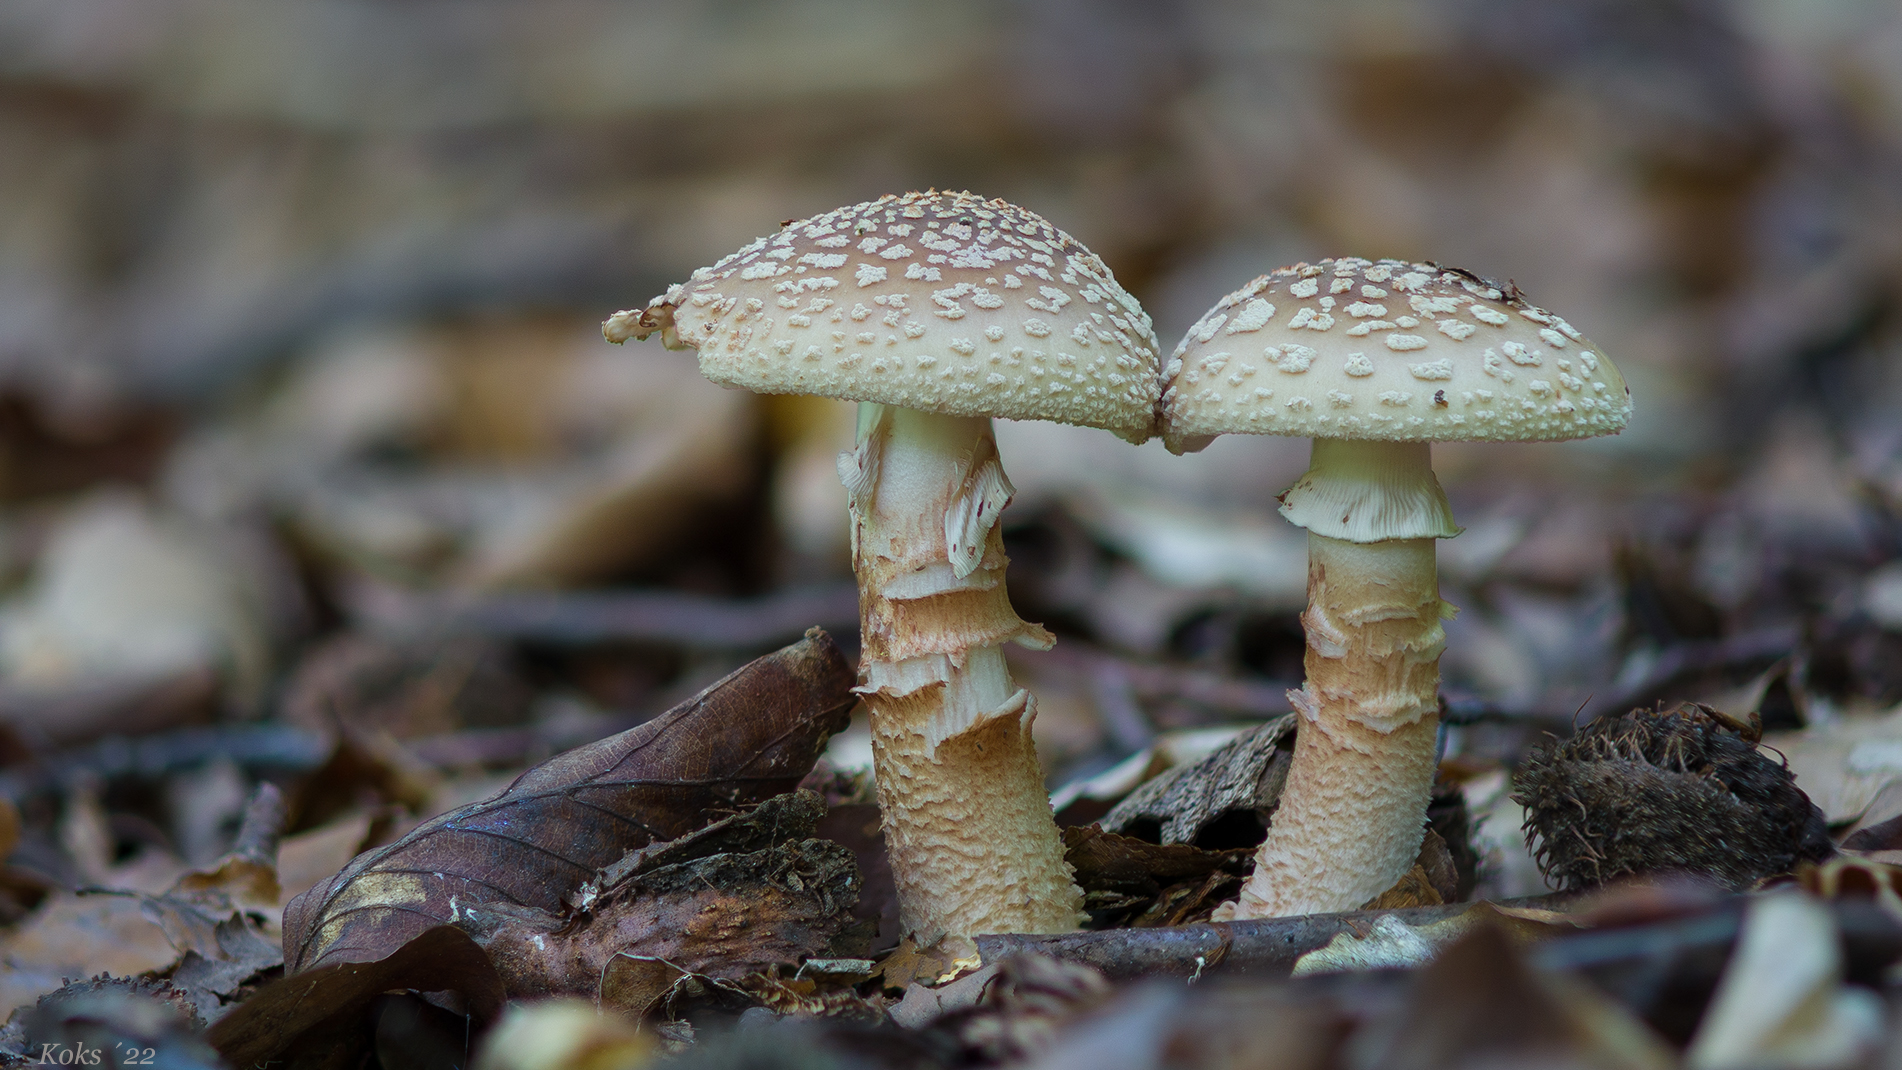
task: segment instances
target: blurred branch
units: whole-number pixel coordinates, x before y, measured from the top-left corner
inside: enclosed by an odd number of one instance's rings
[[[1166,976],[1185,978],[1216,975],[1285,978],[1301,956],[1325,946],[1342,932],[1364,938],[1376,918],[1389,914],[1414,929],[1463,914],[1479,904],[1469,902],[1389,911],[1363,911],[1169,927],[1119,929],[1051,935],[1001,934],[976,938],[983,960],[990,963],[1016,953],[1031,952],[1092,966],[1114,981]],[[1542,968],[1571,971],[1658,970],[1697,953],[1721,965],[1739,929],[1746,896],[1721,898],[1705,909],[1648,923],[1582,931],[1545,940],[1531,953]],[[1868,900],[1843,899],[1829,904],[1850,955],[1851,976],[1874,978],[1902,955],[1902,924]],[[1503,901],[1500,906],[1560,908],[1573,897],[1553,895]]]
[[[530,593],[413,597],[387,589],[358,591],[349,608],[359,622],[375,630],[390,632],[463,632],[507,640],[570,646],[623,642],[719,649],[763,648],[794,640],[815,625],[843,634],[857,634],[857,587],[844,582],[819,586],[797,587],[754,599],[725,599],[668,591]]]
[[[304,773],[318,768],[331,754],[332,741],[324,735],[306,729],[269,723],[181,729],[133,739],[115,736],[91,745],[50,755],[34,763],[0,772],[0,795],[17,800],[61,786],[77,776],[90,774],[105,782],[128,775],[153,780],[221,758],[255,772]]]
[[[1156,977],[1187,978],[1218,974],[1285,978],[1301,956],[1325,946],[1339,934],[1366,935],[1377,917],[1389,915],[1414,928],[1451,918],[1474,908],[1473,902],[1387,911],[1362,911],[1148,928],[1111,929],[1050,935],[1014,934],[982,935],[975,940],[986,963],[1025,951],[1092,966],[1112,981]],[[1538,900],[1512,901],[1509,905],[1543,905],[1548,896]]]
[[[1299,685],[1269,680],[1251,680],[1198,669],[1129,660],[1066,636],[1053,650],[1035,655],[1040,662],[1088,682],[1088,690],[1101,702],[1107,692],[1129,695],[1150,706],[1173,701],[1191,704],[1228,716],[1259,721],[1291,711],[1285,691]],[[1154,735],[1138,706],[1121,713],[1125,723],[1111,726],[1120,743],[1126,734],[1132,737]],[[1138,749],[1149,741],[1145,738],[1132,749]]]

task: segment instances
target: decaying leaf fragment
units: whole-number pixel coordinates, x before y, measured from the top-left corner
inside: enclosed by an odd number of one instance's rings
[[[1073,868],[1078,886],[1083,889],[1093,929],[1119,923],[1139,927],[1180,923],[1196,913],[1206,914],[1225,898],[1232,898],[1252,866],[1252,852],[1247,849],[1228,851],[1205,850],[1186,843],[1160,844],[1104,831],[1100,826],[1073,826],[1063,829],[1066,863]]]
[[[1574,926],[1565,915],[1540,909],[1503,907],[1483,901],[1453,917],[1414,927],[1390,913],[1375,918],[1368,933],[1342,932],[1323,948],[1305,954],[1293,964],[1292,976],[1369,969],[1423,966],[1443,949],[1481,926],[1491,926],[1517,944],[1526,944]]]
[[[1436,1070],[1489,1065],[1593,1067],[1622,1070],[1666,1070],[1676,1064],[1671,1051],[1642,1021],[1586,984],[1560,974],[1535,970],[1524,961],[1507,930],[1490,918],[1473,926],[1413,976],[1405,1007],[1355,1038],[1355,1064],[1392,1070]]]
[[[685,975],[729,981],[781,964],[793,965],[828,948],[853,922],[859,884],[856,865],[848,848],[810,836],[825,806],[815,793],[804,791],[772,798],[752,811],[681,839],[633,852],[579,892],[574,913],[528,915],[517,907],[493,915],[475,908],[461,922],[485,945],[513,997],[582,993],[633,1014],[645,1013]]]
[[[1240,736],[1199,761],[1170,769],[1137,787],[1101,820],[1104,830],[1141,836],[1145,827],[1157,829],[1157,839],[1164,844],[1192,843],[1207,827],[1232,814],[1257,816],[1265,824],[1278,799],[1291,761],[1294,715],[1286,714]]]
[[[524,774],[498,796],[435,818],[394,843],[359,856],[343,871],[291,902],[285,913],[286,966],[293,973],[327,963],[377,960],[437,924],[464,924],[471,911],[519,911],[528,917],[560,915],[583,884],[631,850],[693,832],[721,811],[743,808],[795,787],[831,735],[847,726],[854,673],[829,636],[814,628],[804,640],[743,667],[667,713],[626,732],[559,755]]]
[[[1883,1036],[1883,1003],[1872,991],[1843,985],[1843,964],[1835,924],[1826,908],[1804,895],[1788,892],[1764,896],[1750,903],[1737,946],[1688,1051],[1685,1063],[1694,1070],[1730,1070],[1734,1068],[1769,1066],[1814,1069],[1860,1066]]]
[[[1010,956],[934,992],[914,986],[901,1006],[937,994],[943,994],[931,1019],[937,1028],[954,1036],[967,1058],[984,1063],[1020,1064],[1050,1047],[1060,1027],[1072,1017],[1106,1001],[1112,989],[1101,973],[1090,967],[1036,954]],[[893,1017],[904,1023],[897,1008]]]
[[[1902,866],[1846,852],[1820,865],[1803,864],[1796,872],[1796,884],[1811,894],[1827,900],[1861,898],[1868,899],[1898,920],[1902,920]]]
[[[655,1044],[651,1035],[640,1032],[632,1022],[612,1013],[604,1014],[588,1002],[573,998],[512,1005],[483,1042],[476,1064],[477,1070],[564,1070],[569,1067],[590,1070],[618,1070],[642,1066],[650,1062]]]
[[[60,988],[66,979],[105,973],[118,977],[164,977],[185,994],[201,1018],[214,1020],[224,1013],[226,1002],[256,977],[282,963],[276,925],[278,890],[272,859],[285,812],[278,790],[267,784],[252,798],[233,850],[204,870],[188,872],[163,894],[103,889],[53,894],[0,945],[0,1012]]]
[[[0,1060],[10,1066],[55,1063],[110,1066],[151,1065],[172,1070],[214,1070],[222,1065],[202,1036],[203,1022],[197,1019],[189,996],[165,982],[102,977],[70,984],[45,997],[10,1021],[0,1040]]]
[[[374,1040],[374,1025],[366,1011],[379,994],[393,990],[453,992],[475,1027],[494,1019],[504,1004],[502,984],[484,952],[466,934],[448,925],[429,929],[375,962],[341,961],[318,966],[269,984],[212,1026],[206,1037],[231,1067],[334,1068],[362,1066]]]

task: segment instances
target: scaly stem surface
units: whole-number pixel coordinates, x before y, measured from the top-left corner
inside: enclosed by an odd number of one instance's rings
[[[892,407],[863,407],[858,449],[842,459],[842,474],[852,495],[863,648],[859,690],[871,708],[876,781],[904,931],[923,946],[944,937],[1003,932],[1060,932],[1076,928],[1082,904],[1055,827],[1031,737],[1035,699],[1011,681],[1000,646],[1009,641],[1046,649],[1053,640],[1045,631],[1016,617],[1004,586],[1006,561],[995,519],[1010,497],[988,420],[938,416]]]
[[[1256,918],[1356,909],[1395,884],[1411,868],[1419,851],[1436,764],[1438,660],[1444,645],[1434,538],[1455,532],[1423,443],[1369,443],[1316,440],[1314,466],[1285,500],[1290,519],[1310,529],[1309,604],[1302,617],[1307,639],[1305,686],[1289,695],[1300,713],[1295,756],[1269,831],[1232,917]],[[1375,537],[1364,542],[1334,537],[1333,532]]]

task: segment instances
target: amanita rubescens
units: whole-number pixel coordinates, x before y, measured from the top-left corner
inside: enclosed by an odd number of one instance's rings
[[[851,502],[863,641],[859,690],[872,710],[876,778],[904,929],[923,945],[949,934],[1068,931],[1077,925],[1082,901],[1061,850],[1030,735],[1036,701],[1008,676],[1001,648],[1007,641],[1045,650],[1053,637],[1013,612],[1004,585],[1006,561],[996,520],[1014,493],[1000,462],[989,418],[1040,419],[1105,428],[1135,443],[1152,435],[1159,386],[1157,347],[1148,317],[1096,256],[1067,234],[1022,208],[962,192],[888,196],[795,222],[698,272],[642,309],[618,313],[603,328],[611,341],[661,332],[669,345],[694,347],[709,379],[765,393],[803,393],[861,402],[857,448],[840,459]]]
[[[1440,622],[1454,611],[1439,598],[1434,541],[1460,532],[1430,464],[1430,442],[1562,440],[1615,433],[1632,410],[1624,383],[1613,363],[1566,321],[1527,302],[1515,288],[1433,264],[1344,258],[1277,269],[1224,298],[1192,328],[1164,370],[1163,434],[1174,453],[1198,449],[1215,435],[1233,432],[1307,436],[1314,440],[1310,470],[1282,497],[1282,515],[1311,533],[1305,685],[1289,697],[1302,716],[1293,764],[1272,825],[1232,916],[1246,918],[1356,909],[1391,886],[1409,870],[1420,848],[1436,757],[1438,661],[1446,639]]]

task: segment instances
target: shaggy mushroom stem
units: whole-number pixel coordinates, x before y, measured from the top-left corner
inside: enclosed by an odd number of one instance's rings
[[[1006,561],[996,520],[1014,492],[1001,467],[989,419],[936,415],[894,406],[861,403],[857,448],[841,458],[841,474],[850,494],[863,642],[859,690],[870,707],[877,787],[904,931],[925,946],[946,935],[1070,931],[1078,925],[1082,897],[1063,855],[1031,737],[1035,699],[1011,680],[1000,648],[1007,641],[1047,650],[1053,637],[1014,614],[1004,584]]]
[[[1236,919],[1354,910],[1394,885],[1413,866],[1420,847],[1436,764],[1438,661],[1445,644],[1441,620],[1453,610],[1439,599],[1434,538],[1457,535],[1448,503],[1432,472],[1428,443],[1315,439],[1310,469],[1282,499],[1284,516],[1310,531],[1309,604],[1302,617],[1307,640],[1305,685],[1289,695],[1300,714],[1295,755],[1269,832],[1233,914]]]

